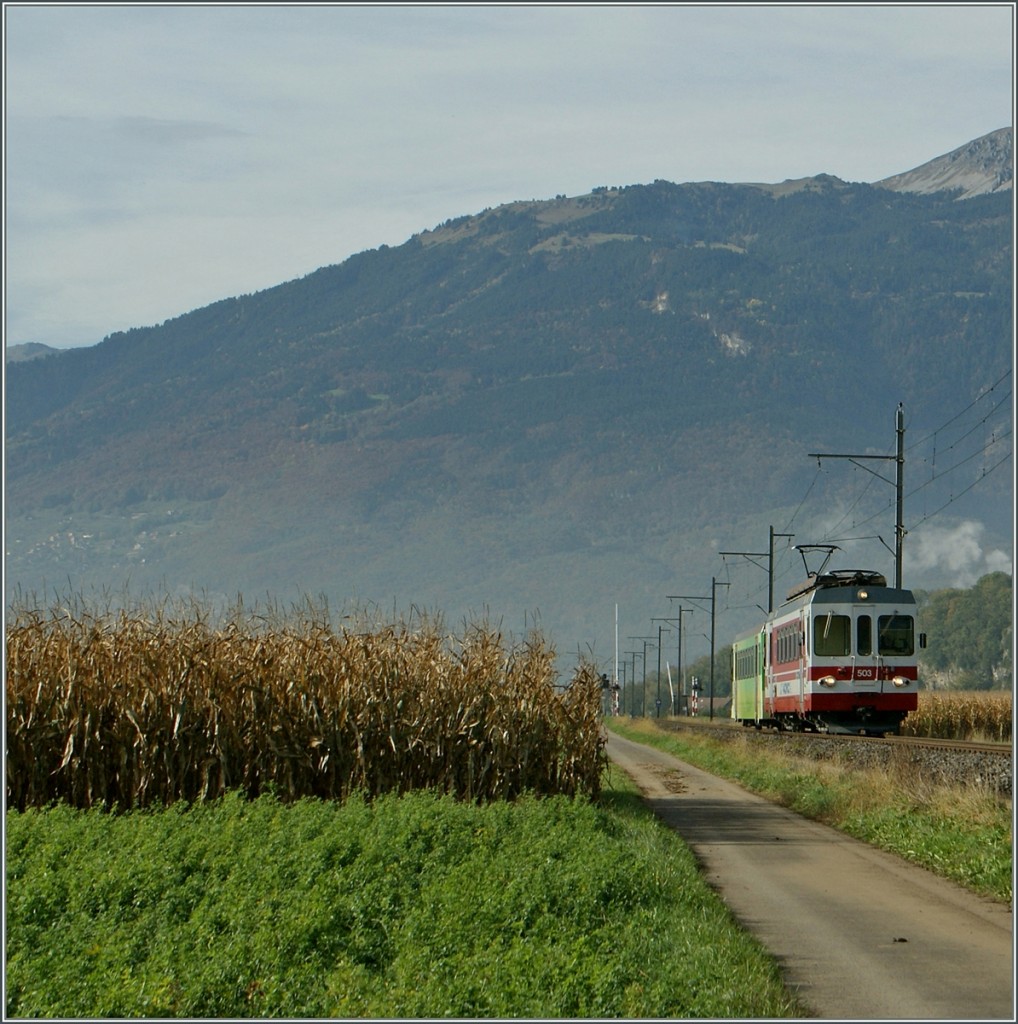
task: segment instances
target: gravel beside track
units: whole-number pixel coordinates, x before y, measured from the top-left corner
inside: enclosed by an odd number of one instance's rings
[[[670,718],[657,723],[662,729],[708,731],[713,738],[729,741],[743,739],[751,743],[780,744],[789,753],[809,759],[838,761],[848,768],[905,768],[930,781],[990,788],[1003,796],[1012,797],[1013,751],[1008,745],[995,749],[972,749],[976,746],[924,745],[921,740],[867,738],[803,733],[784,733],[740,727],[726,721],[713,725],[689,724]]]

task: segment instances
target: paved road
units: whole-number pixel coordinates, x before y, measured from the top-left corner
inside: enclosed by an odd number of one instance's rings
[[[776,957],[789,983],[819,1018],[865,1020],[1015,1020],[1012,918],[1009,908],[978,897],[919,868],[777,806],[660,751],[610,734],[607,749],[610,758],[636,781],[652,809],[686,841],[702,865],[706,877],[738,919]]]

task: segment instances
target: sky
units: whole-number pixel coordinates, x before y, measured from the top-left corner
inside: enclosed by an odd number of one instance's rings
[[[582,195],[599,186],[669,181],[778,182],[827,172],[847,181],[872,182],[913,168],[1013,122],[1014,4],[742,4],[70,5],[4,4],[4,343],[38,342],[59,348],[96,344],[112,332],[156,324],[221,299],[260,291],[384,244],[396,245],[447,220],[512,201]]]

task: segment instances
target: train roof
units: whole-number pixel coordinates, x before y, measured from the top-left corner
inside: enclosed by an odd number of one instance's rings
[[[862,586],[886,588],[887,583],[885,575],[875,571],[853,569],[849,570],[838,570],[818,575],[813,573],[805,582],[793,586],[788,592],[786,600],[791,601],[804,596],[813,591],[837,587],[847,587]]]

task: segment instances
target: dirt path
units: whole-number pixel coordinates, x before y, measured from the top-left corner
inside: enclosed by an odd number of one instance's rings
[[[738,919],[777,958],[788,982],[819,1018],[852,1019],[1014,1020],[1014,965],[1010,909],[978,897],[926,871],[799,816],[657,750],[610,734],[607,749],[610,759],[635,780],[652,809],[688,843],[702,865],[706,877]]]

